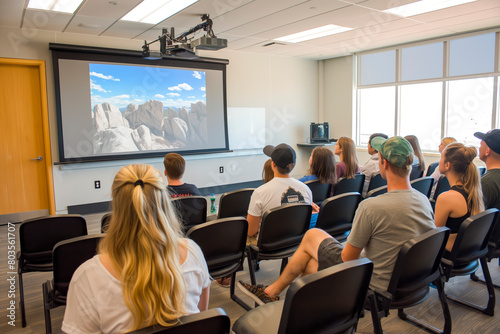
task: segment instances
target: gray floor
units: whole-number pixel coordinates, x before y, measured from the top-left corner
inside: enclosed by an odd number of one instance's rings
[[[28,326],[22,329],[18,304],[19,298],[16,294],[16,314],[15,327],[8,325],[7,310],[10,300],[8,293],[9,286],[7,280],[9,271],[7,260],[8,231],[6,226],[0,226],[0,248],[4,254],[0,262],[0,268],[2,273],[1,285],[0,306],[2,310],[0,324],[0,333],[45,333],[41,287],[42,283],[52,278],[52,273],[29,273],[24,275],[24,283]],[[490,317],[457,305],[450,303],[450,309],[453,321],[453,333],[500,333],[500,311],[498,298],[499,294],[497,293],[496,311],[497,315]],[[467,298],[485,306],[487,295],[485,286],[471,281],[468,277],[458,277],[452,279],[446,286],[446,292]],[[214,281],[211,288],[210,308],[219,307],[223,308],[230,317],[233,324],[246,311],[229,298],[229,289],[218,286]],[[441,311],[436,291],[432,288],[429,298],[423,303],[408,310],[408,312],[440,328],[443,324]],[[393,311],[389,317],[382,320],[383,329],[388,333],[424,333],[426,332],[401,320],[397,316],[397,312]],[[278,278],[280,261],[261,261],[261,270],[256,273],[258,283],[269,284]],[[51,310],[52,324],[54,333],[60,332],[61,323],[64,312],[64,306]],[[102,214],[86,215],[90,234],[99,233],[100,229],[100,218]],[[373,333],[370,314],[366,314],[359,322],[357,333]],[[500,284],[500,268],[496,260],[488,265],[494,281]],[[237,279],[249,282],[249,276],[246,267],[245,270],[237,275]],[[236,293],[249,303],[252,302],[237,289]]]

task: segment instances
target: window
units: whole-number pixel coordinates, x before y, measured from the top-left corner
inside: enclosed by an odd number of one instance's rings
[[[496,34],[500,34],[500,28],[495,32],[447,40],[414,46],[410,45],[378,53],[363,54],[359,56],[357,88],[357,103],[358,126],[357,141],[358,145],[366,145],[369,136],[375,132],[384,132],[388,135],[398,135],[403,136],[412,134],[417,136],[424,151],[438,152],[438,145],[443,137],[451,136],[468,145],[479,145],[479,140],[472,135],[477,131],[483,132],[500,127],[500,104],[499,80],[500,70],[494,66],[500,52]]]

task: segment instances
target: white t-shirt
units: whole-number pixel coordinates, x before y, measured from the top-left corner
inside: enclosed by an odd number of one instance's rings
[[[124,300],[120,283],[103,265],[100,260],[100,255],[96,256],[82,264],[75,272],[70,283],[62,329],[65,333],[121,333],[131,330],[133,323],[133,317]],[[189,313],[199,313],[198,304],[202,290],[210,285],[210,279],[207,266],[201,248],[193,241],[188,239],[188,251],[186,259],[181,266],[187,291],[186,302],[186,308]]]
[[[378,173],[379,173],[379,157],[378,153],[374,153],[376,154],[371,155],[370,159],[368,160],[362,168],[361,171],[365,176],[365,181],[363,189],[363,194],[361,195],[365,196],[367,192],[372,175],[373,176]]]
[[[312,194],[310,188],[303,183],[293,178],[287,178],[275,177],[270,181],[259,187],[252,194],[249,206],[248,213],[253,216],[260,217],[267,211],[274,208],[279,207],[284,204],[302,203],[311,204],[312,200]]]

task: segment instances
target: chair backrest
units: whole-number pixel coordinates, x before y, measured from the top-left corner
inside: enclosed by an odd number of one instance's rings
[[[384,186],[374,189],[367,193],[365,198],[374,197],[383,194],[387,193],[388,188],[387,184],[386,186]]]
[[[313,202],[321,202],[323,201],[330,196],[331,188],[331,184],[325,183],[321,183],[320,180],[311,180],[304,183],[310,188],[313,198]]]
[[[488,249],[487,260],[490,261],[494,258],[496,258],[500,257],[500,212],[497,216],[496,222],[494,224],[493,230],[492,230],[489,243],[488,245]]]
[[[172,204],[174,205],[177,210],[179,219],[181,220],[186,230],[195,225],[200,224],[206,222],[207,218],[207,200],[202,196],[188,196],[186,197],[178,197],[171,200]]]
[[[316,227],[324,230],[331,235],[334,236],[342,234],[350,230],[352,226],[352,222],[358,205],[361,200],[361,194],[356,192],[351,192],[342,194],[326,199],[321,205],[316,224]]]
[[[431,230],[406,242],[402,247],[399,252],[389,284],[388,291],[395,298],[411,300],[415,298],[414,302],[418,302],[422,300],[422,290],[426,296],[430,283],[440,276],[439,268],[441,260],[450,232],[449,228],[445,227],[440,227]]]
[[[482,166],[478,166],[478,170],[480,175],[481,176],[485,174],[487,170],[486,167]]]
[[[279,207],[268,210],[262,217],[257,246],[259,247],[259,252],[274,251],[290,247],[297,246],[301,241],[303,236],[309,227],[311,216],[312,206],[307,204],[287,204]]]
[[[421,177],[423,176],[423,171],[420,170],[420,164],[416,165],[412,165],[412,169],[410,173],[410,181]]]
[[[278,331],[279,334],[290,333],[344,333],[347,329],[355,327],[362,311],[373,269],[373,263],[369,260],[364,258],[333,266],[296,280],[292,283],[286,294],[285,300]]]
[[[380,173],[377,173],[370,178],[369,187],[368,185],[367,193],[374,189],[387,185],[387,180],[383,179],[383,178]]]
[[[52,215],[26,220],[19,226],[19,232],[21,256],[23,260],[34,263],[52,263],[52,252],[55,245],[60,241],[83,235],[87,235],[87,225],[84,217],[79,215]]]
[[[97,247],[99,242],[104,236],[104,234],[92,234],[69,239],[60,242],[55,245],[53,251],[53,265],[54,289],[62,295],[66,295],[69,287],[69,284],[74,273],[78,267],[97,253]]]
[[[447,191],[451,189],[448,179],[443,174],[437,182],[436,188],[432,199],[435,201],[440,194]]]
[[[355,192],[362,193],[363,188],[364,184],[365,176],[364,174],[357,174],[356,173],[355,178],[351,179],[345,178],[340,178],[335,186],[334,191],[334,196],[337,195],[344,193],[351,192]]]
[[[246,240],[248,229],[248,223],[246,219],[242,217],[232,217],[228,218],[224,218],[204,223],[193,227],[187,232],[186,236],[196,242],[200,247],[204,255],[210,273],[213,277],[222,276],[217,273],[222,270],[235,271],[244,260],[246,245]],[[223,276],[229,276],[226,272]],[[223,235],[224,240],[220,241]]]
[[[498,213],[498,209],[488,209],[476,215],[469,217],[461,224],[451,252],[447,259],[453,262],[455,266],[469,263],[485,255],[488,251],[488,242],[494,226]]]
[[[431,176],[432,172],[433,174],[435,170],[439,165],[439,162],[435,162],[430,164],[429,165],[426,172],[426,176]]]
[[[429,197],[432,189],[433,181],[434,183],[434,178],[428,176],[426,177],[422,177],[414,180],[410,182],[411,186],[415,189],[419,191],[427,197]]]
[[[221,196],[219,202],[218,219],[222,218],[244,216],[242,217],[247,217],[247,214],[251,196],[255,188],[245,188],[225,193]]]
[[[109,212],[105,214],[101,217],[101,233],[106,233],[109,226],[109,225],[111,218],[111,212]]]
[[[180,318],[178,324],[169,327],[153,326],[130,332],[132,334],[191,334],[195,333],[214,334],[226,334],[230,332],[230,319],[222,308],[214,308],[199,313],[187,315]]]

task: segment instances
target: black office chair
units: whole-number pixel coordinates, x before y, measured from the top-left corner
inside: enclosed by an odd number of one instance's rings
[[[361,194],[364,186],[365,176],[364,174],[357,174],[356,173],[355,178],[351,179],[345,178],[340,178],[334,188],[334,196],[344,193],[351,192],[357,192]]]
[[[367,193],[365,198],[375,197],[379,195],[387,193],[387,189],[388,189],[387,185],[385,186],[384,186],[374,189]]]
[[[249,271],[252,284],[256,285],[255,272],[255,266],[259,260],[282,259],[280,274],[288,262],[288,257],[292,256],[298,247],[306,231],[308,230],[311,217],[312,207],[307,204],[287,204],[267,211],[262,217],[258,238],[257,245],[247,245],[247,251]]]
[[[231,217],[229,218],[224,218],[194,226],[187,232],[186,236],[196,242],[200,247],[204,255],[211,277],[215,279],[224,277],[231,276],[230,293],[230,298],[249,311],[248,305],[235,295],[236,272],[242,270],[243,264],[245,257],[246,241],[248,230],[248,223],[244,217]]]
[[[326,198],[330,197],[331,189],[332,184],[325,183],[321,183],[320,180],[309,180],[311,181],[306,181],[305,183],[310,189],[312,193],[313,199],[312,199],[317,205],[321,205],[321,201],[322,203]]]
[[[223,218],[243,216],[241,217],[247,217],[247,214],[251,196],[255,188],[245,188],[225,193],[221,196],[219,200],[219,204],[218,219]]]
[[[479,267],[478,260],[479,260],[485,278],[489,299],[486,307],[482,307],[449,295],[446,296],[450,300],[488,315],[493,316],[495,304],[495,293],[486,258],[488,251],[488,242],[490,238],[498,212],[497,208],[488,210],[468,218],[461,224],[451,252],[445,251],[442,261],[443,274],[446,281],[455,276],[469,275],[475,272]]]
[[[500,213],[497,216],[496,222],[494,223],[494,227],[492,232],[490,238],[488,245],[488,252],[486,256],[487,262],[491,262],[493,259],[500,258]],[[474,281],[480,282],[482,283],[486,283],[484,280],[479,278],[475,273],[471,273],[470,278]],[[500,286],[496,284],[492,284],[495,288],[500,289]],[[500,264],[500,259],[499,262]]]
[[[189,196],[187,197],[181,197],[173,198],[171,201],[178,213],[180,219],[186,231],[193,226],[207,222],[207,200],[202,196]]]
[[[422,177],[414,180],[410,182],[411,186],[415,189],[419,191],[427,197],[429,198],[430,194],[431,194],[432,186],[434,182],[434,178],[433,178],[429,176],[425,177]]]
[[[228,334],[230,331],[230,319],[222,308],[214,308],[198,313],[184,316],[178,319],[179,321],[177,324],[169,327],[152,326],[134,331],[128,333],[133,334],[191,334],[195,333],[212,334]]]
[[[437,199],[440,194],[447,191],[451,189],[448,179],[443,175],[441,175],[441,176],[437,182],[434,193],[430,201],[431,204],[433,209],[435,208],[435,204]]]
[[[480,176],[483,176],[486,172],[487,171],[486,167],[482,166],[478,166],[478,169]]]
[[[387,180],[383,179],[383,178],[380,173],[378,173],[373,176],[370,179],[369,185],[367,189],[367,193],[377,188],[388,185],[387,184]]]
[[[109,212],[105,214],[101,217],[101,233],[106,233],[109,226],[109,225],[111,218],[111,212]]]
[[[425,175],[427,176],[431,176],[432,174],[439,165],[439,162],[435,162],[430,164],[429,165],[428,167]]]
[[[399,318],[425,328],[429,331],[436,333],[451,333],[451,318],[444,290],[440,269],[440,263],[449,235],[449,228],[442,227],[432,230],[408,241],[402,247],[398,255],[388,287],[386,291],[369,291],[366,306],[371,311],[374,333],[383,334],[380,318],[389,316],[389,309],[398,309]],[[412,307],[422,302],[429,296],[429,283],[434,283],[437,288],[444,317],[444,329],[441,331],[405,313],[403,308]]]
[[[22,327],[26,327],[26,319],[24,298],[23,277],[23,273],[34,272],[48,272],[53,270],[52,259],[52,252],[54,245],[63,240],[88,234],[85,218],[79,215],[53,215],[25,220],[19,227],[20,250],[17,254],[19,283],[20,304],[22,323]]]
[[[50,310],[59,306],[66,305],[66,299],[71,279],[74,273],[78,267],[97,253],[97,247],[99,242],[104,236],[104,234],[92,234],[69,239],[60,242],[55,245],[53,251],[53,262],[54,266],[53,275],[53,280],[49,280],[42,285],[46,333],[52,333]]]
[[[330,267],[313,274],[295,280],[288,289],[284,300],[266,304],[258,307],[246,313],[235,322],[232,329],[235,334],[248,333],[277,333],[281,334],[290,333],[353,333],[356,329],[359,318],[362,314],[364,301],[366,296],[373,268],[373,263],[365,258],[347,262]]]
[[[316,224],[316,228],[321,228],[341,242],[346,238],[345,233],[351,230],[353,219],[357,208],[361,199],[361,194],[356,192],[349,193],[346,193],[326,199],[321,205]]]

